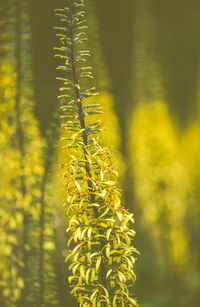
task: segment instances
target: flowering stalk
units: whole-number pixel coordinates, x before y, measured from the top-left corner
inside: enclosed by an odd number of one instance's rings
[[[84,65],[90,52],[81,48],[87,39],[84,32],[86,28],[84,16],[84,1],[78,1],[68,0],[68,6],[63,9],[57,9],[56,14],[60,20],[61,26],[57,27],[60,46],[54,49],[58,52],[55,56],[61,59],[62,64],[57,67],[63,74],[57,78],[63,83],[60,89],[61,93],[58,97],[60,104],[62,125],[64,132],[63,141],[65,142],[66,158],[62,166],[64,171],[64,181],[66,192],[66,212],[69,220],[67,231],[71,234],[68,243],[70,250],[67,260],[71,260],[70,268],[73,274],[68,279],[72,287],[72,293],[77,299],[81,306],[137,306],[137,302],[133,297],[131,288],[136,279],[133,269],[135,261],[133,254],[138,251],[131,245],[135,232],[129,226],[130,222],[134,222],[133,217],[122,205],[120,200],[121,196],[117,183],[118,173],[112,168],[110,148],[100,146],[98,134],[102,131],[100,120],[92,121],[92,116],[103,113],[99,103],[91,104],[86,104],[87,98],[96,95],[94,87],[87,88],[88,79],[93,79],[91,68]]]

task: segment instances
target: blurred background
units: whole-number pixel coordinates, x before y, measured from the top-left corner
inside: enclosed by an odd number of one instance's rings
[[[125,206],[135,215],[135,228],[136,232],[135,245],[141,253],[135,267],[137,278],[135,286],[135,293],[141,307],[190,307],[199,305],[200,283],[200,102],[200,76],[199,69],[200,47],[200,2],[196,0],[120,0],[86,0],[86,15],[89,27],[87,34],[89,39],[88,46],[91,51],[90,63],[93,67],[96,86],[101,93],[98,99],[104,108],[103,121],[106,127],[103,139],[104,144],[113,146],[116,151],[114,161],[121,174],[120,178]],[[67,265],[63,262],[67,254],[65,229],[66,219],[62,208],[63,196],[63,189],[59,174],[59,167],[62,156],[60,149],[60,132],[57,112],[58,106],[57,102],[58,84],[56,80],[56,69],[57,61],[54,57],[53,47],[57,45],[54,27],[57,22],[53,9],[66,6],[67,0],[0,0],[0,202],[0,307],[23,307],[78,306],[70,294],[67,279]]]

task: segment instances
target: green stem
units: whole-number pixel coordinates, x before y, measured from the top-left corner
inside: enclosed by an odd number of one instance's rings
[[[70,36],[71,44],[70,53],[70,57],[72,69],[72,73],[74,88],[75,97],[79,116],[80,126],[81,124],[81,129],[85,129],[83,131],[82,137],[85,148],[83,149],[84,153],[84,158],[86,162],[85,165],[86,172],[89,178],[88,183],[88,187],[90,198],[91,203],[95,203],[95,196],[93,192],[91,192],[93,189],[93,185],[91,179],[92,177],[87,156],[86,148],[88,144],[88,140],[86,132],[86,128],[82,106],[82,101],[79,89],[79,83],[77,75],[75,60],[74,39],[73,21],[72,14],[72,6],[73,0],[71,0],[70,5]],[[108,287],[106,277],[106,268],[104,264],[102,262],[101,266],[100,279],[103,285],[108,289]],[[98,219],[99,215],[98,208],[94,207],[93,211],[94,211],[95,218]],[[100,239],[101,249],[102,250],[104,246],[104,242]],[[100,234],[104,234],[101,231],[100,232]]]
[[[79,88],[79,83],[76,70],[75,60],[74,39],[73,21],[72,16],[72,4],[73,0],[71,0],[70,7],[70,20],[71,24],[70,31],[71,46],[70,51],[70,56],[72,68],[72,73],[74,86],[74,90],[79,116],[79,120],[81,125],[81,129],[84,129],[82,136],[83,142],[86,148],[88,144],[88,141],[86,132],[86,128],[82,106],[82,102],[80,93]],[[85,161],[87,161],[85,164],[85,168],[88,176],[89,177],[88,184],[89,191],[93,190],[92,189],[92,183],[90,179],[92,178],[90,169],[88,161],[87,154],[85,147],[84,150],[84,155]],[[90,198],[92,203],[96,202],[95,201],[95,197],[93,193],[90,193]],[[96,219],[98,216],[98,210],[95,206],[94,211]]]

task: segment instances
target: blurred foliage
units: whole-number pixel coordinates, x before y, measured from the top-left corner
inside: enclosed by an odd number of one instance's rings
[[[141,213],[141,223],[143,228],[148,229],[148,235],[154,246],[154,257],[156,257],[160,272],[158,276],[160,275],[161,287],[155,295],[153,306],[166,306],[173,303],[175,296],[179,298],[175,306],[188,306],[192,300],[193,305],[197,304],[196,295],[200,285],[193,289],[192,275],[195,281],[196,280],[198,268],[198,261],[199,247],[191,247],[191,240],[194,240],[199,229],[197,219],[199,222],[199,210],[197,205],[199,201],[199,167],[200,159],[197,153],[200,149],[200,124],[194,123],[187,131],[183,132],[176,127],[175,123],[171,119],[165,103],[157,102],[148,105],[140,104],[134,112],[131,130],[130,154],[132,161],[136,197],[138,200]],[[149,251],[143,250],[143,261],[147,261]],[[191,232],[191,227],[190,222],[195,225],[196,230]],[[138,274],[139,276],[143,274],[141,265]],[[191,277],[191,287],[187,283]],[[182,297],[183,290],[186,295]],[[168,292],[164,296],[164,291]],[[191,215],[194,218],[192,222]]]
[[[164,3],[158,0],[149,0],[151,1],[146,1],[148,10],[152,13],[155,24],[155,34],[156,40],[155,47],[155,51],[165,85],[164,100],[168,103],[171,113],[177,117],[179,123],[182,127],[186,127],[196,117],[198,107],[196,95],[199,87],[199,63],[198,65],[200,49],[199,33],[200,23],[199,17],[200,7],[200,2],[196,0],[187,1],[175,0],[177,1],[170,0]]]
[[[146,103],[153,101],[162,99],[165,92],[161,71],[158,60],[156,52],[156,26],[155,19],[152,13],[149,9],[149,2],[145,0],[135,1],[134,8],[135,17],[134,20],[134,31],[133,29],[134,44],[132,54],[133,71],[132,78],[133,83],[131,87],[132,95],[133,96],[132,101],[135,104],[142,101]],[[129,118],[131,121],[132,119],[130,116]]]
[[[190,3],[177,1],[173,2],[174,10],[171,10],[170,4],[144,0],[135,2],[135,17],[133,59],[133,79],[134,83],[132,89],[134,106],[133,115],[129,123],[129,132],[128,136],[131,142],[127,143],[129,154],[129,164],[132,169],[132,186],[134,186],[134,194],[136,217],[136,228],[137,232],[136,245],[141,252],[141,256],[137,268],[137,276],[136,291],[142,306],[194,306],[198,305],[199,279],[199,264],[197,260],[199,253],[198,241],[199,227],[199,192],[199,164],[196,154],[200,145],[199,136],[199,91],[194,87],[198,85],[198,60],[199,55],[196,38],[197,27],[192,34],[197,21],[195,17],[200,8],[198,3],[194,1]],[[187,49],[179,47],[187,44]],[[151,267],[147,266],[151,258]],[[185,39],[190,31],[190,38]],[[169,19],[173,21],[173,25],[169,23]]]
[[[115,167],[119,168],[126,206],[135,212],[137,233],[136,246],[141,252],[140,260],[135,267],[137,275],[136,294],[142,307],[161,307],[169,306],[186,307],[199,305],[200,269],[200,249],[199,244],[200,226],[199,198],[200,200],[199,173],[200,128],[199,123],[199,22],[200,2],[196,0],[170,0],[166,2],[155,0],[86,0],[86,15],[89,27],[87,34],[89,39],[88,46],[92,53],[91,61],[97,89],[102,94],[95,98],[90,98],[92,103],[97,100],[103,107],[102,126],[106,127],[101,141],[107,146],[112,145]],[[30,294],[24,306],[58,306],[78,306],[67,291],[66,266],[63,261],[69,252],[66,248],[65,217],[62,206],[63,198],[62,182],[56,160],[63,161],[64,150],[59,150],[59,131],[57,122],[50,127],[56,107],[57,84],[55,80],[55,67],[57,63],[53,56],[53,48],[56,40],[53,28],[56,22],[53,12],[54,8],[66,6],[66,0],[0,0],[0,167],[1,171],[0,182],[0,245],[0,306],[22,306],[22,298],[25,292]],[[19,122],[24,145],[24,155],[19,147]],[[17,38],[20,46],[20,65],[16,63],[16,50]],[[21,19],[21,34],[17,37],[16,16]],[[20,14],[16,14],[16,6],[20,3]],[[16,95],[20,108],[16,109]],[[23,243],[24,239],[28,243],[24,249]],[[126,160],[122,164],[122,155]],[[25,218],[30,222],[24,224]]]
[[[39,133],[38,124],[33,114],[33,98],[30,45],[31,38],[30,32],[29,8],[25,2],[11,0],[6,3],[5,12],[7,17],[4,27],[3,51],[0,60],[0,76],[1,80],[0,95],[0,113],[2,117],[0,133],[0,154],[1,176],[0,180],[1,200],[0,214],[1,218],[1,251],[0,256],[1,268],[0,272],[1,280],[1,306],[39,306],[41,302],[40,291],[41,283],[45,284],[43,296],[45,304],[51,305],[56,303],[55,296],[55,277],[52,278],[53,271],[52,250],[54,250],[53,236],[54,230],[53,214],[50,202],[43,217],[47,223],[42,228],[40,223],[42,212],[41,208],[44,201],[44,194],[42,189],[43,177],[46,176],[44,145]],[[41,257],[44,257],[44,265],[40,268]],[[43,232],[43,241],[39,240]],[[39,278],[42,273],[42,280]]]

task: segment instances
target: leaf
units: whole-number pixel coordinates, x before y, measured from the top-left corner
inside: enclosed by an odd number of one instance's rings
[[[123,216],[121,212],[117,211],[116,210],[116,214],[120,222],[121,221],[123,220]]]
[[[72,89],[68,87],[60,87],[59,90],[62,91],[67,91],[65,90],[69,91]]]
[[[137,301],[134,299],[129,297],[129,300],[131,303],[132,304],[135,306],[137,306]]]
[[[62,9],[58,8],[53,11],[55,12],[65,12],[65,9]]]
[[[107,181],[102,183],[104,183],[104,184],[112,186],[116,184],[116,182],[114,181]]]
[[[109,241],[110,235],[112,231],[112,228],[109,228],[107,231],[106,235],[107,239],[107,241]]]
[[[72,255],[70,253],[65,259],[65,263],[69,260]]]
[[[65,70],[63,71],[71,70],[71,68],[67,66],[64,65],[60,65],[55,68],[58,70]]]
[[[109,269],[106,275],[106,279],[109,277],[112,272],[112,269]]]
[[[65,81],[66,82],[70,82],[69,79],[60,77],[56,77],[57,80]]]
[[[104,173],[102,169],[100,171],[100,176],[102,182],[104,179]]]
[[[101,257],[100,255],[97,259],[96,264],[96,273],[98,271],[101,263]]]
[[[92,283],[96,278],[96,273],[95,268],[92,268],[91,278],[90,279]]]
[[[57,37],[61,37],[65,38],[68,37],[64,34],[61,34],[60,33],[56,34]]]
[[[79,68],[79,71],[86,71],[84,70],[88,71],[87,70],[89,71],[93,68],[91,66],[89,67],[83,67]]]
[[[80,90],[80,88],[79,84],[75,84],[74,86],[79,90]]]
[[[61,95],[57,96],[58,99],[65,98],[71,98],[71,96],[66,94],[65,95]]]
[[[76,246],[73,250],[72,252],[73,256],[83,244],[83,242],[82,242],[77,245]]]
[[[91,75],[87,74],[82,74],[81,73],[80,78],[89,78],[93,79],[95,78]]]
[[[85,277],[86,283],[87,284],[89,285],[89,276],[91,269],[92,268],[89,268],[86,273]]]
[[[68,31],[67,28],[63,27],[53,27],[53,29],[62,31],[66,31],[64,32]]]
[[[120,281],[122,282],[126,282],[126,279],[123,273],[119,271],[118,272],[118,276]]]
[[[65,18],[68,19],[68,16],[64,14],[60,13],[56,13],[55,15],[59,17]]]
[[[87,228],[83,230],[81,236],[81,238],[79,239],[83,240],[84,238],[84,236],[88,229]]]
[[[80,268],[80,274],[82,278],[85,278],[85,272],[84,265],[81,265]]]
[[[98,252],[95,252],[91,254],[90,257],[91,258],[99,254]]]
[[[92,232],[92,227],[89,227],[88,230],[87,234],[89,239],[90,239]]]
[[[76,271],[80,264],[79,263],[74,265],[72,271],[74,276],[76,272]]]
[[[69,284],[70,282],[71,284],[72,280],[77,279],[77,276],[72,276],[68,277]]]
[[[60,47],[56,47],[52,48],[55,50],[62,51],[67,51],[70,49],[68,47],[64,46]]]
[[[113,299],[113,307],[118,307],[116,302],[117,300],[117,295],[115,295]]]
[[[95,289],[92,294],[90,298],[91,298],[91,301],[93,301],[95,297],[98,292],[98,289]]]
[[[110,246],[109,244],[106,248],[106,255],[108,259],[110,255]]]
[[[79,227],[76,232],[77,236],[79,239],[80,240],[82,236],[81,229],[81,227]]]
[[[80,185],[76,180],[75,183],[75,184],[79,192],[83,191],[82,190],[81,186]]]

